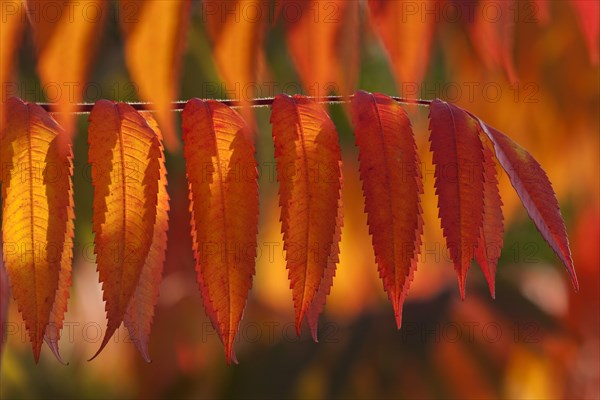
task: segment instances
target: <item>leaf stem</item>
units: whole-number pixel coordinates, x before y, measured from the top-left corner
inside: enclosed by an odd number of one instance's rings
[[[310,98],[317,99],[318,103],[329,104],[347,103],[351,101],[353,95],[348,96],[328,96],[317,98],[318,97],[307,96]],[[399,97],[393,97],[391,98],[402,104],[414,104],[422,106],[429,106],[432,100],[420,99],[411,99]],[[270,106],[275,98],[269,97],[267,98],[257,98],[249,100],[247,103],[250,107],[263,107]],[[155,104],[141,102],[132,102],[128,104],[138,111],[156,111]],[[77,103],[73,113],[78,114],[89,114],[94,106],[94,103]],[[228,106],[236,108],[244,105],[243,101],[228,99],[214,99]],[[171,103],[171,111],[182,111],[188,101],[181,100]],[[37,103],[45,110],[52,113],[61,113],[56,110],[57,103]]]

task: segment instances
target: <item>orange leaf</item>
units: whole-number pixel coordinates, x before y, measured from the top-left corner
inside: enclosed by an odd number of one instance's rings
[[[237,362],[233,347],[254,275],[257,240],[258,202],[257,166],[254,156],[255,151],[245,122],[237,112],[219,102],[210,100],[205,102],[198,99],[192,99],[187,103],[182,115],[183,125],[184,154],[190,193],[190,205],[193,246],[199,283],[206,310],[225,347],[227,362]]]
[[[213,43],[213,57],[221,78],[225,84],[227,93],[233,94],[232,98],[241,100],[243,105],[241,112],[245,119],[250,125],[254,127],[254,115],[248,106],[249,102],[255,95],[254,88],[256,84],[260,66],[265,63],[262,44],[266,19],[263,17],[269,12],[262,8],[264,2],[258,3],[254,0],[215,0],[206,3],[206,26]],[[251,13],[256,7],[260,10],[255,18]]]
[[[488,68],[501,67],[506,74],[508,79],[511,83],[518,81],[514,67],[513,52],[515,23],[514,22],[515,9],[519,5],[513,0],[496,1],[494,0],[481,0],[476,10],[474,11],[475,19],[470,29],[471,39],[481,58]]]
[[[48,325],[51,321],[60,329],[66,305],[68,289],[68,279],[62,279],[58,293],[59,279],[68,277],[72,254],[73,213],[71,188],[72,160],[71,145],[66,133],[48,113],[39,106],[12,97],[7,103],[7,121],[0,140],[0,148],[2,171],[2,189],[3,211],[2,215],[3,253],[4,261],[11,283],[13,294],[23,318],[32,343],[35,360],[38,361],[43,338]]]
[[[89,117],[89,161],[92,166],[92,183],[94,187],[93,212],[93,228],[95,235],[95,251],[97,265],[103,287],[103,297],[106,303],[108,326],[104,339],[95,357],[99,354],[123,320],[131,300],[135,293],[153,241],[155,222],[157,218],[157,200],[159,188],[161,151],[157,135],[140,114],[127,104],[100,100],[95,105]]]
[[[478,122],[483,130],[492,142],[499,162],[508,175],[512,184],[528,213],[538,230],[554,251],[567,269],[575,290],[579,290],[579,286],[571,255],[568,238],[557,199],[551,184],[545,172],[531,154],[507,136],[486,124],[478,118],[474,117]]]
[[[123,321],[129,332],[131,338],[146,362],[151,362],[148,350],[148,344],[152,321],[154,316],[154,309],[158,298],[167,244],[167,233],[169,221],[168,215],[169,207],[169,196],[167,192],[167,182],[164,153],[162,142],[162,135],[156,121],[149,112],[140,113],[158,137],[160,149],[160,157],[159,161],[160,179],[157,196],[157,209],[156,220],[153,230],[152,244],[140,276],[138,285],[130,302]]]
[[[331,92],[336,92],[340,94],[348,94],[354,90],[358,76],[358,51],[359,47],[358,32],[359,21],[358,17],[359,1],[338,0],[325,2],[317,0],[310,0],[299,3],[295,0],[288,0],[288,4],[294,3],[295,12],[299,14],[299,18],[286,17],[286,37],[289,50],[306,93],[319,97],[326,96]]]
[[[435,185],[438,198],[439,215],[446,243],[458,275],[461,296],[464,300],[466,274],[474,255],[474,250],[478,243],[483,220],[484,206],[484,182],[483,171],[484,155],[477,125],[465,111],[451,104],[435,99],[430,106],[430,139],[435,169]]]
[[[156,114],[159,123],[164,133],[165,144],[168,150],[173,151],[179,149],[180,143],[175,132],[175,122],[174,115],[171,109],[171,103],[177,99],[178,93],[180,69],[189,21],[190,0],[149,1],[137,0],[119,0],[122,19],[122,26],[125,37],[125,51],[127,66],[133,82],[141,99],[155,104],[157,108]]]
[[[32,25],[38,57],[37,68],[41,81],[45,88],[44,93],[48,102],[56,103],[56,110],[61,113],[56,115],[61,124],[70,135],[74,134],[76,116],[73,112],[77,103],[81,102],[87,87],[87,76],[94,59],[95,51],[100,39],[105,17],[108,13],[108,3],[104,0],[83,0],[79,1],[65,0],[50,1],[38,0],[27,0],[26,3],[29,20]]]
[[[394,308],[398,329],[401,325],[402,306],[413,278],[417,265],[417,259],[420,249],[423,226],[422,212],[419,196],[423,191],[418,154],[413,132],[407,114],[397,102],[387,96],[358,91],[352,101],[352,113],[357,145],[359,149],[360,171],[370,232],[380,276]]]
[[[427,0],[420,2],[373,0],[369,0],[369,6],[371,22],[382,41],[387,52],[396,81],[396,85],[400,93],[406,84],[419,85],[424,78],[429,61],[432,39],[435,26],[435,20],[433,16],[424,14],[425,10],[436,9],[435,0]]]
[[[2,85],[0,89],[0,131],[4,130],[6,100],[10,97],[18,94],[19,85],[14,80],[14,71],[17,58],[17,54],[22,38],[22,31],[26,21],[23,11],[23,5],[18,2],[2,2],[2,21],[0,21],[0,84]]]
[[[303,317],[315,301],[322,301],[317,294],[325,275],[332,253],[337,252],[331,248],[339,245],[339,238],[336,233],[337,227],[341,222],[338,216],[341,193],[342,178],[340,165],[341,155],[337,133],[332,121],[322,107],[311,99],[298,95],[292,96],[278,95],[273,102],[271,119],[279,184],[282,230],[288,271],[296,314],[296,328],[299,335]]]
[[[502,249],[504,228],[502,210],[502,202],[498,187],[498,182],[496,166],[492,150],[488,147],[484,145],[484,204],[483,223],[480,233],[479,241],[475,251],[475,257],[483,272],[488,284],[492,298],[495,298],[495,276],[497,263]]]
[[[324,274],[310,307],[307,311],[307,318],[311,332],[312,337],[315,342],[318,342],[317,329],[319,316],[323,310],[327,297],[330,293],[335,275],[337,265],[339,261],[341,234],[343,223],[343,205],[341,192],[342,192],[343,181],[340,180],[340,195],[338,205],[338,211],[335,224],[335,231],[330,254],[328,258]],[[340,161],[339,166],[341,172],[342,166]]]

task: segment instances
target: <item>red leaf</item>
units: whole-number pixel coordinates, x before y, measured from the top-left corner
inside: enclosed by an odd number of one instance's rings
[[[517,76],[515,71],[513,54],[515,22],[514,21],[514,11],[518,6],[517,2],[510,0],[497,1],[493,0],[481,0],[475,12],[475,20],[470,29],[471,39],[480,56],[481,60],[490,68],[500,67],[506,74],[508,80],[512,83],[517,81]]]
[[[488,283],[491,295],[495,299],[495,280],[496,266],[502,249],[504,228],[502,210],[502,203],[499,192],[496,166],[492,150],[486,146],[484,148],[484,204],[483,225],[480,232],[480,236],[478,244],[475,250],[475,257],[483,272]]]
[[[461,296],[464,300],[466,274],[474,254],[474,249],[478,244],[483,220],[484,206],[484,183],[483,170],[484,156],[477,123],[471,119],[465,111],[451,104],[435,99],[430,106],[430,138],[435,168],[435,185],[438,198],[439,215],[451,258],[458,274]]]
[[[323,278],[315,295],[311,305],[307,312],[307,318],[311,332],[312,337],[315,342],[318,342],[317,329],[319,316],[323,310],[326,302],[326,298],[330,293],[335,275],[337,265],[339,260],[341,233],[343,222],[343,214],[342,189],[343,183],[341,180],[340,190],[340,194],[338,206],[338,213],[336,219],[335,231],[330,254],[327,263]],[[342,167],[340,162],[340,171]]]
[[[394,309],[398,328],[401,326],[402,306],[417,267],[417,259],[420,249],[423,224],[419,195],[423,192],[421,178],[419,161],[413,132],[407,114],[396,101],[387,96],[358,91],[352,101],[352,113],[357,145],[359,149],[360,172],[365,198],[365,206],[379,273]]]
[[[328,267],[333,268],[329,262],[339,239],[336,235],[342,177],[340,168],[341,156],[337,133],[332,121],[322,107],[311,99],[297,95],[293,96],[279,95],[273,101],[271,119],[279,184],[282,230],[288,271],[296,316],[295,320],[297,333],[300,334],[302,320],[306,312],[309,311],[314,301],[322,302],[322,295],[317,295]],[[334,272],[329,270],[326,275],[333,276]]]
[[[600,3],[596,0],[570,0],[578,16],[583,34],[587,43],[590,59],[590,60],[594,65],[598,65],[600,58],[599,42],[600,36]]]
[[[257,240],[258,210],[258,195],[257,172],[254,149],[246,123],[237,112],[219,102],[210,100],[205,102],[198,99],[192,99],[187,103],[182,115],[183,125],[184,154],[190,193],[190,204],[193,245],[198,279],[206,310],[225,347],[227,362],[233,361],[237,363],[233,347],[254,275]]]
[[[538,230],[564,264],[568,271],[575,290],[579,290],[579,286],[572,259],[567,235],[557,199],[551,184],[545,172],[531,154],[507,136],[488,125],[476,117],[474,117],[479,123],[481,127],[493,143],[497,157],[501,165],[508,175],[512,184],[520,198],[529,215],[534,222]]]

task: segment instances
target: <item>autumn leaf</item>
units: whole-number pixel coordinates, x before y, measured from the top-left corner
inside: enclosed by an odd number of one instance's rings
[[[0,89],[0,131],[4,130],[6,100],[11,96],[16,95],[19,87],[18,83],[13,81],[17,58],[17,54],[22,38],[22,32],[26,22],[22,14],[22,4],[18,2],[2,2],[2,20],[0,23],[0,84],[2,85]]]
[[[500,2],[493,0],[481,0],[474,12],[475,18],[469,30],[471,36],[471,40],[479,53],[481,59],[489,69],[500,67],[505,73],[510,83],[514,83],[518,80],[515,70],[513,56],[514,34],[515,24],[514,20],[515,10],[519,5],[513,0],[505,0]],[[492,14],[497,13],[493,17],[487,14]]]
[[[551,184],[545,172],[530,153],[507,136],[473,116],[474,120],[478,122],[485,133],[493,143],[497,159],[510,178],[511,183],[541,235],[545,239],[567,269],[575,290],[580,290],[572,259],[567,235],[557,199]]]
[[[335,223],[335,229],[334,236],[323,277],[312,302],[306,313],[313,340],[318,343],[318,323],[319,317],[322,312],[325,305],[327,296],[329,295],[332,288],[340,253],[341,232],[343,225],[343,213],[344,211],[342,197],[342,191],[343,181],[340,179],[340,195],[338,205],[338,210]],[[340,171],[343,169],[340,161],[339,165]]]
[[[479,241],[475,250],[475,257],[482,270],[487,281],[490,291],[492,297],[495,298],[495,280],[496,266],[502,250],[504,229],[502,210],[502,203],[498,187],[498,182],[496,166],[492,150],[488,147],[484,145],[484,209],[482,225],[480,233]]]
[[[155,223],[157,219],[157,200],[161,178],[160,165],[162,156],[157,135],[142,116],[128,104],[99,100],[95,105],[89,117],[90,123],[88,130],[89,152],[89,161],[92,166],[92,183],[94,187],[93,210],[93,230],[95,234],[95,247],[96,261],[103,288],[103,297],[106,303],[108,326],[100,348],[93,358],[101,352],[123,320],[134,295],[153,243]]]
[[[39,0],[26,0],[27,11],[34,35],[38,58],[36,66],[40,78],[44,86],[46,99],[55,104],[58,119],[61,124],[70,135],[74,134],[76,116],[73,112],[82,99],[87,87],[87,78],[95,56],[95,51],[100,39],[105,17],[108,13],[108,3],[104,0],[85,0],[74,2],[70,0],[59,0],[50,2]]]
[[[391,68],[394,75],[398,91],[403,92],[407,85],[419,85],[424,78],[429,61],[433,34],[435,27],[435,18],[423,18],[424,10],[436,9],[435,0],[428,0],[420,2],[390,1],[380,0],[369,0],[368,4],[370,13],[371,24],[381,39],[389,58]]]
[[[590,60],[594,65],[598,65],[600,58],[600,41],[600,2],[592,0],[570,0],[573,6],[579,19],[581,28],[588,47]]]
[[[286,38],[289,51],[306,93],[312,96],[322,97],[334,92],[341,94],[349,94],[354,90],[358,76],[359,41],[358,35],[359,17],[358,19],[359,1],[338,0],[325,2],[317,0],[311,0],[300,2],[293,0],[287,0],[288,4],[293,4],[297,8],[298,18],[286,18]],[[283,1],[280,7],[286,7]]]
[[[266,3],[258,3],[253,0],[216,0],[205,3],[206,19],[206,27],[213,44],[213,57],[221,78],[225,84],[228,93],[233,93],[234,100],[240,100],[243,106],[241,113],[252,128],[255,124],[253,111],[249,107],[249,102],[256,94],[254,90],[257,80],[261,65],[265,64],[265,58],[262,44],[266,22],[264,17],[268,12],[262,8]],[[256,18],[247,13],[254,8],[258,9]]]
[[[258,201],[257,167],[254,155],[255,150],[246,123],[236,111],[217,101],[204,101],[193,99],[187,103],[182,115],[183,123],[184,156],[186,160],[186,170],[189,186],[192,235],[197,274],[206,311],[225,348],[227,362],[237,362],[233,347],[254,275],[257,243]]]
[[[325,275],[332,252],[332,246],[337,246],[339,239],[336,234],[339,204],[342,178],[340,166],[341,156],[336,129],[328,115],[320,105],[308,98],[297,95],[293,96],[279,95],[273,100],[271,120],[279,185],[282,230],[289,278],[291,283],[294,306],[296,314],[296,331],[300,334],[302,320],[305,314],[310,308]]]
[[[477,124],[465,111],[451,104],[435,99],[430,106],[430,139],[435,169],[435,185],[442,228],[451,257],[458,275],[461,298],[465,297],[465,285],[466,275],[474,255],[474,250],[478,243],[483,220],[484,206],[484,180],[483,173],[484,155]]]
[[[171,111],[171,103],[177,99],[178,93],[180,70],[189,22],[190,0],[149,1],[137,0],[119,0],[122,26],[125,38],[125,54],[128,69],[141,100],[156,104],[156,116],[164,134],[165,145],[170,152],[179,149],[180,143],[175,132],[175,122],[174,115]]]
[[[365,209],[380,276],[394,308],[398,329],[401,325],[402,306],[417,267],[417,259],[420,249],[423,226],[422,212],[419,197],[423,190],[419,161],[414,135],[407,114],[396,101],[387,96],[358,91],[352,99],[352,117],[355,130],[356,142],[359,149],[360,172],[365,198]]]
[[[60,331],[67,300],[72,251],[73,217],[74,219],[71,187],[72,161],[71,145],[66,133],[50,115],[38,105],[24,102],[16,97],[7,101],[7,121],[0,140],[0,148],[2,171],[2,235],[4,263],[10,279],[13,294],[23,318],[31,340],[36,363],[38,363],[42,342],[50,322]]]
[[[74,227],[74,206],[72,185],[70,177],[73,175],[72,155],[70,152],[69,157],[69,162],[64,167],[64,173],[57,180],[57,187],[54,191],[47,190],[48,196],[55,196],[61,199],[61,206],[67,206],[66,239],[65,245],[56,253],[60,255],[60,266],[58,286],[48,326],[45,333],[44,339],[59,362],[66,364],[62,359],[59,350],[58,344],[64,320],[64,316],[67,310],[69,296],[72,280],[72,267]],[[63,198],[64,193],[68,193],[68,199]]]
[[[141,113],[147,123],[154,131],[158,139],[160,148],[159,170],[160,174],[157,197],[157,213],[152,235],[152,243],[140,276],[138,285],[128,307],[123,321],[134,343],[146,362],[151,362],[148,350],[148,345],[154,311],[158,298],[167,244],[167,233],[169,222],[168,212],[169,208],[169,196],[167,192],[167,173],[165,165],[164,150],[162,144],[162,135],[155,118],[148,112]]]

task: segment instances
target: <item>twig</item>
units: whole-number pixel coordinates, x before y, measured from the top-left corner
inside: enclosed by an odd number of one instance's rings
[[[353,96],[327,96],[318,98],[309,96],[307,97],[315,99],[320,103],[325,103],[332,104],[349,102]],[[416,99],[410,99],[399,97],[393,97],[391,98],[402,104],[414,104],[422,106],[428,106],[432,100]],[[249,100],[246,104],[252,107],[263,107],[271,105],[274,99],[272,96],[268,98],[258,98]],[[156,111],[154,104],[141,102],[132,102],[128,104],[138,111]],[[73,113],[80,114],[85,114],[90,113],[95,103],[78,103]],[[213,99],[234,108],[243,106],[245,103],[239,100],[221,99]],[[58,113],[56,103],[37,103],[47,111],[54,113]],[[182,111],[188,101],[176,101],[171,104],[171,110],[176,111]]]

